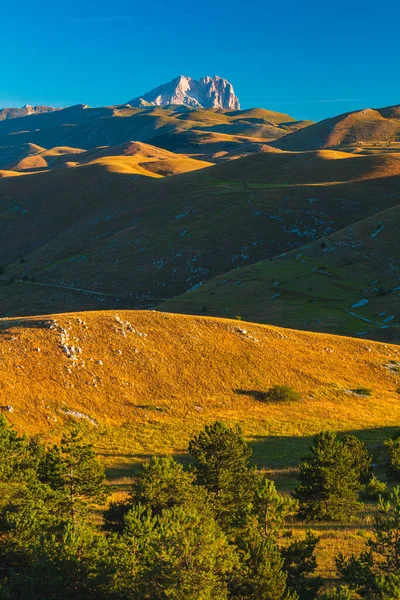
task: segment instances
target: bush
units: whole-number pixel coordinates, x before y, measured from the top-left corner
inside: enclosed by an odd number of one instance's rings
[[[277,402],[291,402],[298,401],[302,399],[301,394],[292,388],[287,386],[279,385],[274,385],[265,395],[265,399],[270,401]]]
[[[386,483],[380,480],[373,474],[370,480],[367,484],[364,491],[364,497],[371,500],[378,500],[380,496],[382,496],[385,494],[387,487]]]
[[[351,391],[355,394],[359,395],[360,396],[371,396],[372,391],[368,388],[364,388],[363,387],[359,388],[353,389]]]

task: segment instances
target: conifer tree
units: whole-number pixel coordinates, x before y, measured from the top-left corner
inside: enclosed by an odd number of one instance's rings
[[[197,483],[205,487],[213,495],[218,521],[225,530],[233,529],[244,526],[252,507],[256,482],[256,472],[249,464],[251,450],[244,440],[240,428],[230,428],[220,422],[207,426],[189,442],[189,451],[195,460],[195,471]]]
[[[358,500],[359,494],[363,487],[360,481],[360,467],[355,462],[352,450],[349,445],[338,440],[336,434],[331,432],[324,432],[315,436],[311,452],[305,457],[300,465],[300,484],[294,491],[292,495],[300,502],[300,517],[311,520],[345,521],[355,515],[362,505]]]
[[[18,435],[14,427],[8,423],[4,415],[0,414],[0,484],[12,481],[15,482],[20,482],[34,477],[36,465],[31,455],[27,439]]]
[[[336,559],[337,569],[343,580],[363,598],[381,598],[380,590],[382,586],[397,586],[398,582],[395,578],[400,572],[400,487],[396,487],[389,500],[380,499],[374,521],[373,536],[367,543],[369,549],[358,556],[352,555],[346,558],[340,553]]]
[[[75,427],[62,437],[60,446],[53,446],[46,453],[38,468],[38,474],[41,481],[48,484],[54,490],[62,491],[68,499],[70,515],[74,520],[77,510],[89,503],[98,503],[103,501],[106,494],[104,469],[98,460],[91,445],[86,443],[79,428]]]

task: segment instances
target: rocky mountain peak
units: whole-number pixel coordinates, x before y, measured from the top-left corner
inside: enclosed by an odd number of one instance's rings
[[[135,107],[153,106],[184,105],[196,108],[230,109],[235,110],[240,109],[240,104],[238,99],[234,92],[232,84],[224,78],[217,76],[212,77],[206,76],[198,80],[182,75],[180,75],[170,82],[162,85],[141,96],[129,101],[128,104]]]

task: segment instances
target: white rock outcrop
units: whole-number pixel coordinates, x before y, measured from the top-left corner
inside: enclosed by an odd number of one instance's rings
[[[197,80],[181,75],[170,82],[162,85],[139,97],[133,99],[128,102],[131,106],[137,107],[154,106],[183,105],[195,108],[204,108],[227,109],[237,110],[240,109],[240,104],[238,99],[234,92],[234,88],[230,82],[223,78],[218,76],[211,77],[207,76]]]

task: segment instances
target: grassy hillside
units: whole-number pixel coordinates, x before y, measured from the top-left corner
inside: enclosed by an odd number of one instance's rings
[[[53,168],[73,167],[77,166],[99,164],[105,166],[109,171],[154,176],[167,176],[199,169],[211,166],[211,163],[193,159],[184,155],[178,155],[150,145],[138,142],[127,142],[118,146],[102,147],[85,151],[80,149],[65,147],[56,147],[25,158],[9,167],[12,171],[31,172]]]
[[[293,151],[322,149],[327,148],[341,148],[349,151],[370,150],[376,150],[381,151],[380,146],[387,146],[391,151],[400,149],[400,129],[399,106],[378,109],[366,109],[347,113],[327,119],[284,137],[276,142],[276,146],[282,149]]]
[[[375,443],[400,422],[400,406],[398,393],[399,375],[395,368],[400,362],[400,349],[396,346],[319,334],[294,331],[236,321],[137,311],[111,311],[0,320],[0,405],[13,407],[7,414],[20,430],[56,437],[67,421],[74,420],[85,423],[106,463],[115,468],[126,468],[135,461],[154,452],[184,452],[189,437],[206,423],[218,418],[228,423],[241,423],[247,437],[253,441],[256,461],[269,468],[294,466],[314,433],[324,429],[359,432],[363,438]],[[302,394],[302,400],[290,404],[269,402],[264,395],[275,384],[289,385]],[[369,388],[372,394],[366,398],[353,390]]]
[[[5,270],[4,278],[34,277],[38,282],[55,286],[70,286],[91,291],[93,295],[84,297],[84,308],[104,307],[95,294],[99,292],[122,300],[125,307],[138,307],[138,297],[169,298],[215,276],[302,246],[398,204],[400,162],[396,156],[351,156],[327,152],[319,153],[262,153],[198,171],[160,179],[141,177],[134,173],[111,173],[109,164],[96,164],[0,180],[0,203],[2,222],[2,240],[1,263]],[[47,312],[70,309],[63,289],[58,299],[52,291],[45,304],[45,291],[37,285],[25,285],[25,299],[21,295],[21,287],[12,287],[5,280],[0,286],[3,314],[32,314],[36,301]]]
[[[253,139],[268,141],[275,140],[291,131],[297,130],[307,125],[307,122],[296,121],[287,115],[259,109],[251,111],[230,111],[184,110],[178,106],[163,108],[154,107],[137,109],[128,105],[109,107],[91,108],[85,105],[78,105],[50,113],[33,115],[0,121],[0,147],[4,148],[0,154],[0,168],[9,168],[9,164],[17,161],[24,157],[19,150],[28,144],[34,144],[48,150],[52,148],[65,146],[86,149],[101,146],[115,146],[132,140],[136,140],[157,145],[156,140],[161,141],[188,131],[195,130],[198,143],[203,146],[202,151],[211,141],[211,147],[207,149],[209,158],[224,150],[224,143],[230,142],[231,146],[241,142],[238,137],[248,142]]]
[[[400,251],[397,239],[400,223],[400,205],[358,222],[345,229],[282,256],[275,257],[273,261],[262,261],[217,277],[195,290],[170,300],[159,308],[163,310],[193,314],[206,314],[232,317],[238,314],[247,320],[303,329],[369,337],[394,341],[400,339]]]

